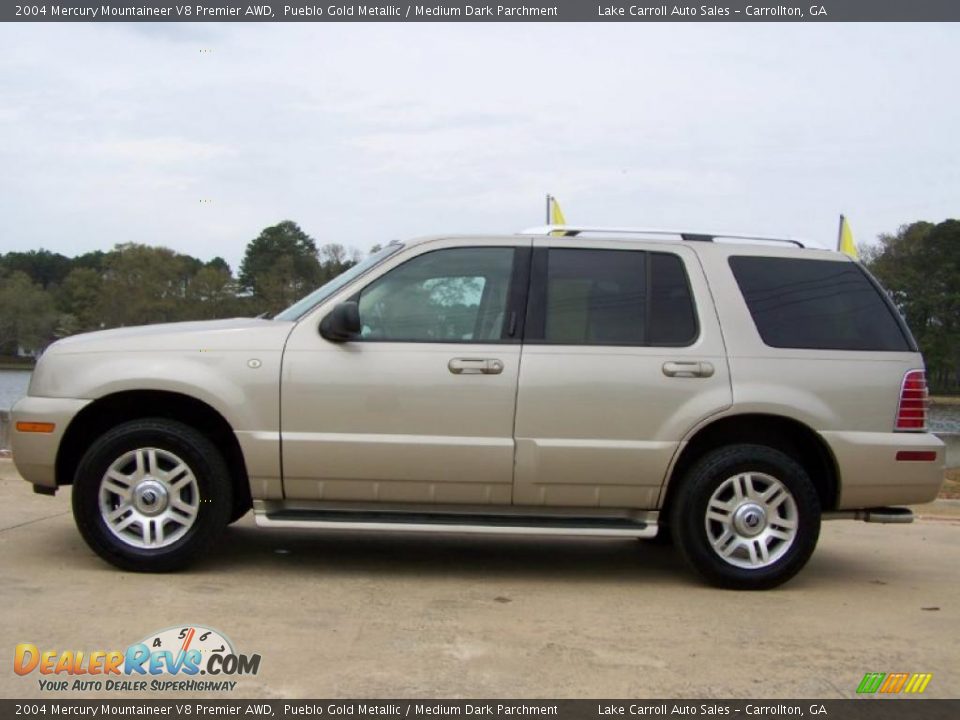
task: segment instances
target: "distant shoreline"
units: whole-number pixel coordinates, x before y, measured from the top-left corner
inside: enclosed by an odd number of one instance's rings
[[[34,369],[35,365],[35,361],[32,359],[26,359],[0,358],[0,370],[24,370],[29,371]]]

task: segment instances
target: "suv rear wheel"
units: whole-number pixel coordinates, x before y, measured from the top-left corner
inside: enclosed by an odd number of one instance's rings
[[[689,564],[714,585],[736,589],[765,589],[784,583],[796,574],[810,558],[819,537],[821,510],[818,495],[806,471],[793,458],[778,450],[762,445],[740,444],[720,448],[708,453],[687,472],[675,503],[670,521],[676,543]]]
[[[155,418],[123,423],[105,433],[92,444],[79,463],[74,480],[72,499],[73,513],[78,527],[87,544],[105,560],[125,570],[159,572],[180,569],[194,560],[206,550],[228,524],[233,508],[232,488],[227,467],[220,452],[205,436],[187,425],[167,419]]]

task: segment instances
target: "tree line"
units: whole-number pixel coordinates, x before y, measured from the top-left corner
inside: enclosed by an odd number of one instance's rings
[[[57,338],[94,330],[153,323],[274,314],[359,261],[360,252],[335,243],[319,245],[293,221],[285,221],[269,227],[248,243],[238,273],[234,274],[228,263],[219,256],[207,261],[166,248],[133,243],[119,244],[113,250],[89,252],[72,258],[45,250],[0,254],[0,356],[39,352]]]
[[[219,257],[206,262],[169,249],[132,243],[119,245],[109,252],[95,251],[71,258],[44,250],[0,254],[0,355],[38,351],[57,338],[92,330],[149,323],[207,319],[275,313],[358,262],[360,254],[339,244],[319,245],[292,220],[268,227],[248,244],[237,274]],[[949,220],[940,223],[918,222],[900,227],[896,233],[880,235],[879,244],[861,248],[862,262],[887,289],[912,330],[925,357],[931,387],[937,392],[960,392],[960,220]]]
[[[930,387],[935,392],[960,393],[960,221],[951,219],[940,223],[918,222],[902,226],[896,233],[880,235],[879,244],[861,250],[861,260],[888,291],[909,326],[923,353]]]

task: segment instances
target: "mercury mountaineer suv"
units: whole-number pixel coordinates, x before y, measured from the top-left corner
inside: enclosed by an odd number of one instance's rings
[[[50,346],[38,362],[26,397],[13,408],[13,457],[22,476],[43,494],[72,484],[72,508],[80,533],[96,554],[126,571],[172,571],[203,555],[226,527],[252,509],[260,527],[494,533],[671,539],[687,562],[713,584],[735,588],[769,588],[792,578],[812,555],[824,517],[907,523],[914,516],[903,506],[933,500],[942,482],[943,444],[926,430],[926,382],[918,347],[888,296],[861,265],[835,252],[809,248],[796,241],[733,235],[562,226],[499,237],[434,237],[389,245],[271,319],[237,319],[113,329],[63,339]]]

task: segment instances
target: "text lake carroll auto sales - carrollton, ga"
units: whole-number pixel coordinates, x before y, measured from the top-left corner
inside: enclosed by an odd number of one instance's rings
[[[700,716],[724,716],[739,713],[739,709],[735,710],[726,704],[680,704],[660,703],[658,704],[604,704],[598,705],[597,715],[602,716],[679,716],[686,717],[695,715]],[[820,703],[812,703],[805,709],[799,704],[771,703],[767,704],[747,704],[744,708],[744,714],[752,716],[789,716],[804,717],[808,715],[827,715],[826,707]]]
[[[657,6],[635,5],[597,4],[597,17],[648,18],[671,17],[737,18],[742,17],[785,18],[789,17],[798,18],[810,17],[825,18],[829,13],[823,5],[816,4],[805,7],[780,5],[772,6],[762,6],[748,5],[742,10],[720,5],[661,5]]]
[[[154,632],[123,650],[43,650],[35,643],[25,642],[17,644],[14,654],[14,672],[21,676],[40,675],[37,680],[40,691],[114,691],[119,692],[142,691],[232,691],[238,683],[232,677],[258,674],[261,658],[259,654],[241,654],[236,652],[231,641],[217,630],[201,625],[182,625]]]

